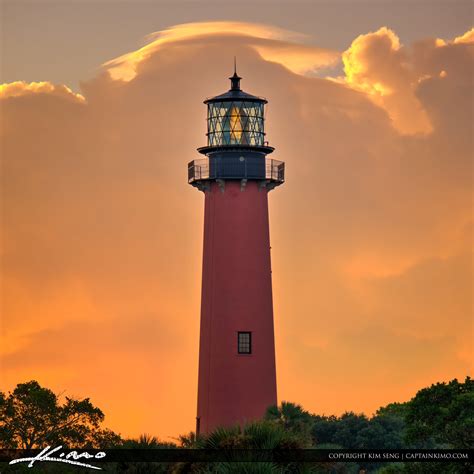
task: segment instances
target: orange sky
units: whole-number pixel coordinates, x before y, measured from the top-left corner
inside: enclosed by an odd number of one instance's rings
[[[276,147],[274,158],[286,161],[287,183],[270,194],[270,213],[279,400],[296,401],[312,412],[331,414],[351,410],[371,413],[388,402],[408,400],[420,388],[434,382],[468,375],[472,358],[472,87],[474,30],[449,38],[430,38],[404,45],[395,31],[385,27],[360,34],[344,52],[308,44],[302,35],[269,25],[225,21],[177,25],[150,36],[146,47],[107,61],[94,78],[82,82],[78,92],[60,84],[15,82],[1,85],[2,139],[2,390],[31,379],[70,396],[89,397],[106,413],[107,426],[125,435],[154,434],[166,439],[193,429],[196,406],[198,340],[204,196],[186,183],[187,162],[199,157],[195,148],[205,144],[205,97],[226,91],[235,53],[244,90],[269,99],[266,127],[270,144]]]

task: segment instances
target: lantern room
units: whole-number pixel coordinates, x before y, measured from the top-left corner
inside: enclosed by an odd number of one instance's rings
[[[207,132],[208,142],[208,146],[245,145],[255,146],[264,145],[264,101],[236,100],[223,100],[215,101],[213,100],[208,102]]]
[[[240,78],[235,71],[233,76],[229,78],[231,82],[231,87],[229,91],[204,101],[207,106],[207,146],[199,149],[201,153],[206,154],[218,147],[233,147],[238,146],[249,147],[265,147],[264,114],[264,107],[268,100],[246,93],[240,89]],[[267,154],[273,151],[272,147],[267,146],[265,151]]]

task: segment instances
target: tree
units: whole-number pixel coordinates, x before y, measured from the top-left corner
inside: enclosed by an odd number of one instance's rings
[[[140,435],[138,439],[127,439],[123,440],[120,446],[121,448],[130,449],[147,449],[170,448],[177,448],[177,445],[175,443],[167,442],[160,441],[157,437],[145,433]]]
[[[323,445],[335,445],[334,440],[336,432],[338,428],[337,421],[338,423],[338,418],[333,415],[329,416],[321,415],[312,415],[313,421],[311,432],[312,437],[314,445],[318,446]],[[338,444],[337,447],[341,447]]]
[[[109,471],[124,473],[129,474],[164,474],[170,472],[173,463],[159,462],[133,462],[123,461],[107,467]],[[167,442],[162,442],[156,437],[145,433],[145,434],[140,435],[138,439],[125,439],[118,447],[122,449],[133,449],[142,450],[147,449],[151,450],[158,449],[162,449],[177,448],[176,444]]]
[[[197,441],[197,437],[198,437],[195,432],[191,431],[191,432],[184,434],[179,435],[176,439],[179,443],[180,447],[187,448],[191,448],[195,445]]]
[[[353,412],[346,412],[339,418],[336,425],[337,427],[332,442],[341,446],[347,449],[361,449],[360,442],[357,435],[363,430],[368,428],[369,424],[368,418],[363,414],[357,414]]]
[[[409,402],[406,417],[406,439],[408,443],[420,447],[472,448],[474,444],[474,381],[467,377],[462,384],[456,378],[448,383],[440,383],[434,384],[417,392],[416,396]]]
[[[377,415],[370,419],[366,427],[360,430],[357,434],[356,442],[358,449],[400,449],[405,448],[403,436],[405,424],[404,419],[400,417],[384,415]]]
[[[361,449],[400,449],[405,447],[404,439],[405,425],[405,417],[408,403],[392,403],[379,409],[373,417],[369,419],[368,425],[357,433],[357,446]]]
[[[198,437],[195,446],[196,448],[211,449],[293,449],[309,447],[308,442],[299,434],[293,432],[268,420],[250,422],[242,427],[238,425],[226,428],[218,428],[208,435],[202,435]]]
[[[121,440],[120,436],[107,429],[101,429],[100,425],[104,419],[104,413],[92,404],[88,397],[82,400],[66,397],[65,404],[59,404],[57,395],[47,388],[41,387],[37,381],[31,381],[26,383],[18,384],[15,389],[6,396],[0,391],[0,446],[7,448],[40,448],[50,445],[60,445],[79,448],[86,447],[104,448],[109,446],[118,444]]]
[[[271,462],[244,462],[241,458],[243,450],[266,450],[274,450],[297,449],[309,447],[308,440],[299,434],[285,428],[273,420],[262,420],[248,423],[242,427],[238,425],[218,428],[211,433],[196,437],[194,442],[191,446],[188,441],[194,437],[185,435],[185,441],[188,448],[201,449],[220,449],[229,450],[229,462],[189,463],[178,463],[173,472],[178,473],[190,472],[209,473],[280,473],[285,472],[298,473],[311,472],[310,467],[305,465],[297,466],[297,463],[284,463],[280,464]],[[233,461],[232,455],[237,456]]]
[[[283,429],[291,431],[309,440],[311,439],[311,430],[313,423],[313,418],[310,413],[303,409],[301,405],[290,402],[283,401],[280,406],[272,406],[268,408],[264,419],[275,422],[280,425]]]
[[[378,409],[375,416],[382,416],[395,417],[404,419],[406,416],[408,410],[408,406],[409,402],[400,403],[396,402],[395,403],[391,403],[385,406]]]

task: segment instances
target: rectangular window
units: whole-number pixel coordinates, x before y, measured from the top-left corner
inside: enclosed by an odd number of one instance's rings
[[[250,354],[252,353],[251,342],[251,332],[238,332],[238,353],[241,354]]]

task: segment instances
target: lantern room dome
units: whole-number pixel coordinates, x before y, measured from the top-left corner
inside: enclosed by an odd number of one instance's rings
[[[205,100],[204,103],[207,104],[214,102],[223,101],[227,101],[238,100],[242,101],[259,102],[265,104],[269,102],[264,98],[252,95],[245,92],[240,89],[236,91],[232,89],[222,94]]]
[[[231,87],[228,91],[224,93],[205,100],[204,103],[207,104],[214,102],[225,101],[242,101],[259,102],[265,104],[268,102],[265,98],[260,97],[244,92],[240,87],[240,81],[242,78],[238,76],[236,71],[234,71],[234,75],[229,78],[231,82]]]

